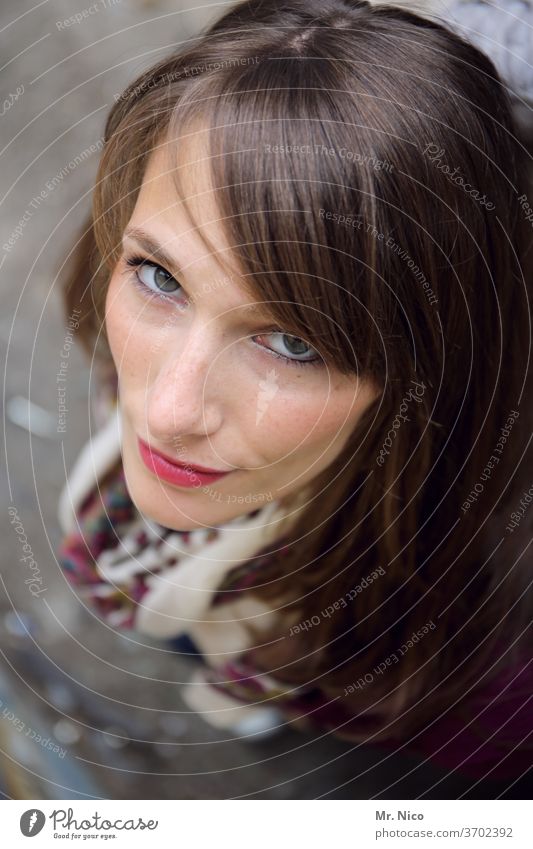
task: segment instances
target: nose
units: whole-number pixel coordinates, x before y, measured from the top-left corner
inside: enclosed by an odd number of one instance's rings
[[[162,355],[157,357],[152,369],[158,370],[152,383],[147,387],[146,404],[146,415],[148,430],[152,437],[162,443],[171,441],[179,436],[209,436],[219,429],[222,418],[219,390],[224,383],[221,373],[222,359],[212,321],[210,326],[190,330],[185,339],[164,347]]]

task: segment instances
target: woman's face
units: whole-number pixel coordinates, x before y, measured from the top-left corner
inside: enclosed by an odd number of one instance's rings
[[[183,143],[183,182],[196,219],[215,245],[216,253],[209,253],[187,217],[174,188],[164,147],[152,153],[136,205],[124,234],[123,253],[112,274],[106,299],[106,329],[119,379],[119,399],[123,428],[123,462],[129,493],[141,513],[175,531],[220,524],[301,489],[331,463],[341,451],[360,416],[377,393],[354,376],[346,377],[320,361],[318,365],[307,362],[318,356],[310,344],[273,328],[261,312],[262,302],[253,301],[240,284],[237,266],[223,267],[222,261],[231,262],[230,247],[222,236],[202,142],[205,136],[199,132]],[[217,478],[195,474],[194,465],[229,473]],[[157,451],[185,466],[184,471],[157,461]],[[151,447],[143,452],[139,438]],[[144,265],[127,265],[142,258]]]

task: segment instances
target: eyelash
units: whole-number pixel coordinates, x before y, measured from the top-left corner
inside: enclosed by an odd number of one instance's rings
[[[130,277],[134,285],[143,297],[164,302],[175,302],[172,297],[163,293],[156,292],[148,288],[139,278],[137,272],[132,275],[130,269],[136,269],[142,266],[149,266],[153,268],[158,268],[168,273],[165,268],[157,263],[152,262],[141,255],[133,255],[127,258],[124,258],[124,262],[127,267],[123,273]],[[295,366],[315,367],[323,365],[323,360],[319,357],[313,360],[298,360],[292,359],[264,346],[259,346],[273,356],[281,360],[288,365]],[[273,328],[259,335],[268,335],[268,332],[283,333],[279,328]],[[180,287],[179,281],[176,281]]]

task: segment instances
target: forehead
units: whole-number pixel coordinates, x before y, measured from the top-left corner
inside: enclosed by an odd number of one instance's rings
[[[242,275],[247,273],[239,264],[225,236],[210,173],[206,131],[196,130],[178,141],[165,142],[156,148],[149,156],[134,210],[127,226],[127,231],[141,229],[163,248],[164,252],[175,259],[175,265],[182,270],[184,281],[193,280],[203,274],[225,280],[224,291],[226,307],[256,304],[258,314],[267,314],[267,304],[258,300]],[[179,173],[179,192],[175,180],[176,169]],[[202,234],[209,238],[209,244],[202,241]],[[182,199],[187,200],[187,208]]]
[[[201,233],[208,235],[215,251],[219,251],[229,259],[229,248],[220,223],[220,216],[211,180],[206,132],[197,129],[179,140],[165,141],[154,149],[148,159],[132,220],[135,225],[146,227],[152,222],[155,226],[160,224],[187,243],[202,244]],[[187,202],[192,218],[190,217],[183,199]],[[175,177],[179,178],[180,196]]]

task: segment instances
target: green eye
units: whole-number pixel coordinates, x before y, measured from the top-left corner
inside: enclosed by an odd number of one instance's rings
[[[179,283],[166,270],[159,266],[149,263],[145,261],[138,269],[137,273],[139,278],[147,287],[151,289],[155,286],[156,290],[172,294],[181,288]]]
[[[135,273],[132,279],[134,283],[141,291],[145,295],[163,298],[168,301],[170,296],[180,292],[183,288],[179,282],[165,269],[159,265],[151,262],[140,256],[133,256],[124,260],[128,269],[135,268]],[[172,298],[171,300],[179,304],[181,303],[180,298]],[[184,292],[185,300],[187,303],[187,299]]]
[[[287,347],[281,349],[260,344],[260,346],[271,352],[271,354],[283,360],[289,364],[298,366],[319,365],[323,363],[322,359],[312,347],[306,342],[298,337],[280,332],[274,332],[253,337],[259,339],[270,337],[280,337],[281,346],[285,345]],[[307,358],[303,358],[297,359],[296,357],[302,354],[308,354]],[[287,346],[286,340],[291,340]]]

